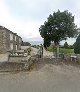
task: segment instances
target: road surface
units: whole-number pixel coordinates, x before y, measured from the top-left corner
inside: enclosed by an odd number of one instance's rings
[[[64,63],[59,65],[55,64],[51,64],[47,63],[43,64],[44,63],[39,63],[34,70],[33,70],[29,72],[20,72],[14,73],[16,72],[12,73],[0,73],[0,92],[80,92],[80,68],[78,67],[73,66],[69,65],[65,65]],[[44,57],[52,57],[52,53],[48,52],[44,50]],[[38,49],[33,48],[33,50],[32,54],[36,54],[38,50]]]
[[[30,72],[26,72],[12,73],[0,73],[0,92],[80,92],[80,68],[77,68],[73,66],[69,65],[63,65],[65,64],[61,65],[46,64],[44,65],[38,69],[37,67],[37,70],[34,70]]]

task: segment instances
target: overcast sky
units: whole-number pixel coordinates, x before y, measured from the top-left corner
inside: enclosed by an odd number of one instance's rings
[[[0,25],[4,26],[14,32],[15,32],[23,38],[23,40],[30,41],[42,41],[42,39],[39,34],[39,29],[40,25],[42,25],[49,15],[50,14],[54,13],[53,12],[58,10],[58,9],[62,11],[67,10],[72,13],[75,17],[75,22],[78,27],[80,27],[80,0],[0,0]],[[74,43],[75,39],[72,39],[70,40],[67,41],[71,44]]]

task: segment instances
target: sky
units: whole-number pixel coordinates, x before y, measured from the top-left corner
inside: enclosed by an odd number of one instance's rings
[[[61,11],[67,10],[72,13],[75,17],[75,21],[74,21],[77,26],[80,27],[80,0],[0,0],[0,25],[1,25],[7,28],[16,33],[23,38],[24,41],[41,41],[43,40],[40,35],[39,32],[40,25],[43,25],[45,21],[46,21],[48,16],[59,9]],[[67,40],[69,44],[73,44],[75,41],[74,37],[73,39],[69,39]],[[62,45],[64,42],[66,41],[62,41]]]

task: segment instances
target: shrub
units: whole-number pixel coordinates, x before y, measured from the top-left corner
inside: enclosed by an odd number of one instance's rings
[[[80,33],[76,40],[74,47],[74,53],[76,54],[80,54]]]

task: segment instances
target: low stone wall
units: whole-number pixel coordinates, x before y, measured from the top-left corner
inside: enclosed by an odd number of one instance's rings
[[[29,70],[27,69],[29,68],[25,67],[25,63],[21,63],[20,61],[20,63],[14,62],[4,62],[0,63],[0,72],[12,72],[16,71]]]
[[[71,60],[70,56],[72,55],[65,54],[64,57],[65,60],[70,61]]]
[[[9,62],[15,62],[19,63],[23,60],[27,60],[28,57],[21,56],[23,57],[19,56],[9,56]]]
[[[32,64],[37,62],[37,60],[36,56],[32,56],[32,57],[30,56],[24,57],[25,56],[21,57],[17,56],[19,57],[15,56],[17,57],[13,57],[9,56],[9,60],[4,62],[0,62],[0,72],[7,72],[20,71],[24,71],[25,70],[26,71],[30,69],[30,67]]]
[[[50,57],[46,58],[47,57],[43,58],[38,58],[38,62],[41,63],[48,63],[46,64],[50,63],[48,64],[53,64],[57,62],[62,62],[62,59],[61,58],[55,59],[57,58],[48,58]]]

